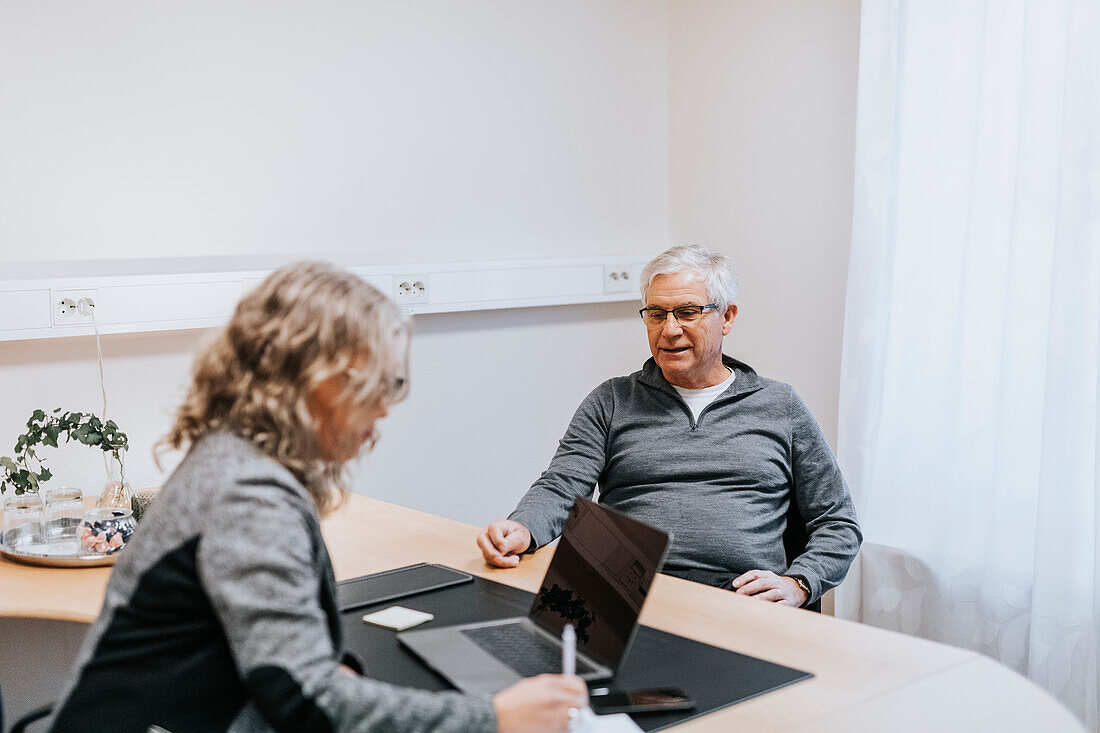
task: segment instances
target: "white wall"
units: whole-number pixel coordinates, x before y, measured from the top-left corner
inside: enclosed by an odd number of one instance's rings
[[[763,374],[791,383],[806,401],[835,447],[843,316],[852,210],[856,89],[859,42],[859,0],[673,0],[669,11],[670,143],[670,232],[674,242],[696,241],[724,251],[737,262],[742,286],[740,313],[726,344],[726,352],[737,354]]]
[[[520,317],[506,311],[417,317],[412,360],[412,391],[408,400],[397,406],[381,427],[383,437],[356,480],[368,495],[475,523],[506,515],[521,495],[547,465],[573,413],[585,395],[607,377],[634,372],[649,355],[637,302],[530,309]]]
[[[0,262],[350,252],[363,264],[606,255],[662,250],[668,241],[667,12],[665,0],[493,0],[373,2],[192,2],[11,0],[0,6]],[[413,353],[413,391],[381,426],[384,438],[355,479],[356,490],[479,524],[506,512],[546,464],[577,403],[600,380],[636,369],[647,353],[636,305],[622,303],[416,317]],[[166,430],[187,381],[192,356],[209,331],[104,337],[110,413],[132,438],[127,474],[135,486],[157,485],[165,478],[152,463],[151,446]],[[93,339],[0,342],[0,455],[5,455],[34,407],[100,411]],[[103,480],[98,456],[78,445],[47,452],[58,481],[98,490]]]
[[[358,251],[384,262],[586,255],[657,251],[670,242],[699,241],[734,255],[743,276],[742,311],[727,347],[766,374],[795,383],[833,440],[851,191],[858,5],[854,0],[780,2],[464,0],[460,3],[292,3],[18,2],[0,4],[0,161],[0,260]],[[383,440],[356,474],[356,490],[477,524],[504,513],[544,466],[578,401],[601,380],[636,369],[648,353],[633,303],[417,316],[411,397],[382,424]],[[150,455],[182,393],[193,354],[207,331],[103,338],[112,414],[133,437],[128,474],[137,487],[161,482]],[[99,410],[94,341],[83,338],[0,343],[0,455],[34,407]],[[98,489],[102,469],[85,448],[52,451],[56,480]]]
[[[659,251],[667,239],[667,29],[665,0],[400,0],[194,0],[6,1],[0,4],[0,260],[48,260],[321,252],[368,252],[378,263],[557,257]]]
[[[610,304],[415,316],[410,396],[380,423],[381,439],[374,452],[352,470],[355,491],[475,524],[506,514],[547,463],[575,407],[594,386],[608,376],[633,371],[649,354],[635,303]],[[214,332],[203,331],[107,336],[103,340],[110,415],[129,433],[134,447],[127,459],[127,475],[135,487],[157,485],[164,479],[153,463],[152,446],[166,431],[186,387],[192,355]],[[22,423],[35,407],[100,411],[94,338],[78,338],[0,343],[0,428],[4,437],[0,454],[7,454]],[[46,452],[58,484],[72,483],[98,492],[105,478],[97,453],[79,445]],[[179,456],[167,453],[165,463],[170,469]]]
[[[132,446],[126,462],[126,474],[135,488],[159,485],[163,478],[153,465],[152,446],[169,428],[172,410],[182,401],[192,355],[211,331],[186,331],[102,337],[109,414],[128,435]],[[61,339],[0,342],[0,454],[8,456],[15,438],[34,409],[64,409],[102,414],[94,337],[77,337]],[[98,493],[105,481],[103,465],[98,452],[80,445],[63,445],[57,449],[44,448],[41,452],[47,459],[54,475],[52,485],[72,485]]]

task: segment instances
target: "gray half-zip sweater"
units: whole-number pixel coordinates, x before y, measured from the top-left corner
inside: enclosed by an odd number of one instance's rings
[[[664,570],[672,574],[734,577],[753,568],[804,577],[811,589],[810,604],[843,580],[862,540],[849,490],[821,428],[790,385],[761,377],[747,365],[724,355],[723,362],[737,373],[733,384],[694,419],[690,409],[650,358],[639,372],[608,380],[593,390],[578,408],[550,464],[524,496],[510,517],[532,531],[532,548],[546,544],[559,535],[575,497],[590,496],[598,483],[600,501],[674,536]],[[783,542],[788,506],[793,497],[805,521],[808,540],[805,552],[788,565]]]

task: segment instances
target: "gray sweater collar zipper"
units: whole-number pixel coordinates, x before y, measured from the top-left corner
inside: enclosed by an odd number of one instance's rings
[[[652,357],[646,361],[637,378],[638,382],[672,397],[683,409],[687,417],[691,431],[695,431],[703,416],[714,406],[760,390],[763,386],[756,372],[751,366],[723,354],[722,363],[733,370],[737,376],[730,388],[703,409],[696,420],[686,402],[665,378]]]

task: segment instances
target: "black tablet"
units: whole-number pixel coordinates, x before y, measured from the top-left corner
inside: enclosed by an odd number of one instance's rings
[[[337,582],[337,594],[339,607],[342,612],[357,608],[472,581],[472,576],[445,566],[427,563],[421,563]]]

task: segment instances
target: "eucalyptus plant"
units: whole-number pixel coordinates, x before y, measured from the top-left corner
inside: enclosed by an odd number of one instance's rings
[[[13,449],[14,457],[0,456],[0,494],[10,486],[16,495],[27,493],[37,493],[42,485],[53,476],[43,458],[39,456],[36,449],[41,446],[58,447],[60,438],[99,448],[105,453],[111,453],[121,466],[122,454],[128,447],[128,439],[113,420],[104,421],[92,413],[63,412],[61,408],[56,408],[49,414],[39,409],[35,410],[26,424],[27,430],[18,437]]]

